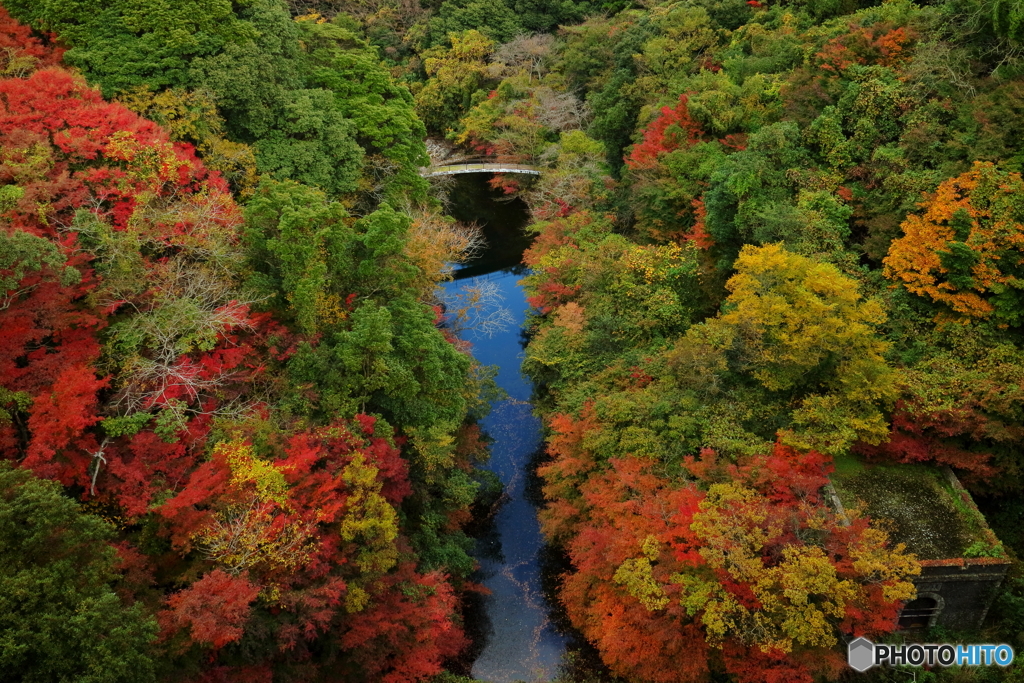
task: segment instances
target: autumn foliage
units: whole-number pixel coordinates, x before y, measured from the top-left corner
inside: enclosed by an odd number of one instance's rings
[[[679,96],[679,100],[675,107],[662,107],[659,114],[644,130],[642,143],[634,146],[626,161],[627,166],[635,169],[653,166],[657,161],[659,156],[700,140],[703,134],[700,124],[690,116],[687,106],[688,97],[684,94]]]
[[[629,680],[821,681],[843,677],[842,642],[847,635],[891,633],[917,567],[911,552],[881,532],[888,522],[851,515],[849,525],[821,499],[831,465],[855,456],[880,463],[949,466],[974,493],[982,494],[1007,535],[1016,535],[1016,501],[1024,479],[1021,449],[1022,317],[1024,311],[1019,123],[1024,106],[1011,2],[944,0],[936,3],[840,2],[655,3],[563,27],[551,72],[539,86],[498,71],[452,131],[462,140],[531,150],[542,175],[511,189],[529,202],[536,239],[523,258],[532,271],[523,282],[533,311],[523,367],[538,387],[536,405],[546,421],[548,461],[539,467],[545,494],[543,530],[570,557],[559,595],[569,614],[615,674]],[[587,165],[565,153],[565,136],[548,135],[536,125],[538,88],[562,89],[590,105],[587,148],[604,153],[604,165]],[[1012,637],[1021,614],[1018,587],[1007,593],[1005,616],[985,622]],[[959,552],[1000,553],[1000,549],[963,547]],[[956,25],[956,36],[935,30]]]
[[[907,46],[914,42],[914,32],[906,27],[897,27],[881,22],[867,26],[851,23],[847,32],[828,41],[815,56],[821,69],[834,72],[841,72],[853,65],[877,64],[890,67],[906,57]]]
[[[119,527],[117,543],[127,598],[157,616],[161,633],[152,648],[165,656],[176,680],[271,681],[274,671],[290,670],[303,679],[417,681],[433,675],[466,645],[458,622],[456,593],[444,568],[421,569],[400,510],[413,492],[405,438],[377,417],[355,412],[318,424],[274,412],[271,403],[293,391],[285,367],[300,345],[317,344],[317,335],[303,336],[245,297],[241,212],[220,174],[208,171],[191,145],[172,141],[163,129],[120,104],[107,101],[81,77],[59,67],[60,52],[0,11],[0,48],[4,78],[0,83],[0,456],[53,481]],[[244,664],[232,652],[239,646],[252,649]]]
[[[1019,325],[1020,299],[1016,293],[1021,285],[1021,268],[1024,264],[1024,212],[1019,201],[1024,185],[1019,174],[1001,172],[993,164],[977,162],[971,170],[941,183],[933,196],[922,205],[923,215],[911,214],[903,224],[904,237],[894,241],[885,262],[886,273],[890,278],[902,282],[909,291],[927,297],[951,310],[955,316],[970,319],[993,317],[1004,323]]]
[[[34,35],[29,27],[19,23],[11,17],[6,8],[0,6],[0,63],[2,67],[1,73],[6,77],[20,77],[37,69],[59,65],[65,49],[54,45],[56,36],[51,34],[43,38]]]
[[[422,178],[427,130],[472,153],[532,165],[540,175],[500,174],[490,184],[530,209],[534,241],[523,257],[529,312],[523,362],[546,433],[541,526],[569,563],[556,597],[614,675],[635,682],[811,683],[844,677],[843,639],[891,633],[919,566],[885,521],[831,509],[825,497],[834,462],[949,466],[974,494],[1013,556],[1023,552],[1018,500],[1024,487],[1024,216],[1021,143],[1023,3],[1002,0],[599,2],[436,0],[430,2],[7,0],[0,10],[0,459],[7,461],[10,501],[29,492],[51,512],[7,529],[53,528],[53,539],[83,538],[82,582],[47,599],[54,614],[87,614],[125,629],[62,657],[36,657],[68,679],[98,651],[104,680],[234,683],[428,681],[467,648],[458,604],[475,565],[464,528],[488,479],[475,469],[488,453],[481,420],[492,385],[446,318],[435,288],[481,240],[446,216],[444,182]],[[27,558],[16,548],[1,578],[45,587],[76,578],[59,543]],[[1009,643],[1024,625],[1024,584],[1008,576],[983,628]],[[8,630],[59,621],[26,599]],[[1001,554],[987,542],[963,553]]]
[[[724,461],[708,448],[697,458],[687,458],[686,467],[695,479],[675,483],[657,475],[655,464],[642,458],[614,459],[601,468],[586,444],[597,425],[590,407],[579,421],[562,415],[553,417],[552,462],[541,469],[550,503],[542,516],[545,532],[554,538],[565,538],[575,572],[565,577],[561,596],[574,622],[597,644],[607,665],[620,676],[666,682],[703,680],[711,657],[722,657],[725,668],[741,681],[761,681],[767,671],[779,681],[811,681],[822,674],[833,678],[843,667],[842,657],[834,651],[838,632],[872,636],[890,631],[902,601],[914,593],[907,578],[920,570],[902,547],[887,548],[885,534],[857,518],[849,525],[837,518],[819,495],[831,467],[827,458],[815,452],[803,453],[777,443],[771,453],[736,463]]]
[[[133,517],[146,509],[157,473],[178,479],[197,458],[192,446],[209,422],[200,418],[180,442],[168,445],[149,430],[135,429],[130,439],[108,433],[106,441],[86,429],[103,419],[98,390],[109,387],[111,378],[98,376],[94,365],[101,359],[100,331],[121,318],[124,305],[154,317],[174,304],[168,299],[187,285],[181,281],[198,253],[229,243],[241,217],[219,177],[209,176],[189,146],[171,144],[161,129],[121,106],[106,102],[79,78],[59,69],[50,68],[0,82],[5,101],[0,123],[5,153],[0,170],[11,198],[5,214],[8,238],[61,258],[42,261],[28,253],[11,264],[13,285],[4,318],[5,389],[15,396],[32,397],[22,435],[11,422],[1,428],[9,445],[24,452],[24,464],[43,476],[93,489],[102,455],[115,482],[105,488]],[[114,405],[122,398],[130,409],[152,411],[176,403],[212,408],[216,398],[197,389],[216,377],[232,376],[250,348],[225,332],[250,326],[246,307],[224,296],[205,302],[214,321],[209,344],[154,350],[164,355],[123,374]],[[120,271],[97,274],[92,258],[131,244],[144,244],[151,255],[118,253]]]
[[[977,450],[968,450],[961,441],[972,436],[981,441],[985,436],[986,420],[978,414],[963,410],[931,414],[903,405],[894,413],[892,421],[892,433],[888,441],[878,445],[861,443],[857,445],[857,451],[871,458],[907,463],[930,462],[955,467],[966,481],[973,482],[992,480],[1000,469],[992,462],[993,454]]]

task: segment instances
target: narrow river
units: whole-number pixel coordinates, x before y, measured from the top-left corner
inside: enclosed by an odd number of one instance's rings
[[[487,174],[457,176],[451,214],[461,221],[481,223],[489,246],[484,255],[463,267],[445,289],[451,291],[467,285],[478,285],[486,281],[496,287],[503,297],[502,305],[513,315],[511,325],[489,337],[469,338],[474,356],[483,364],[499,366],[497,381],[509,397],[497,403],[481,425],[493,440],[488,468],[500,477],[507,497],[486,532],[477,541],[475,556],[481,566],[475,579],[491,592],[483,598],[484,624],[479,627],[482,649],[472,667],[473,678],[494,683],[549,681],[557,674],[567,642],[550,621],[550,610],[541,589],[540,553],[544,545],[536,515],[537,510],[526,497],[527,467],[542,442],[540,421],[530,411],[531,384],[520,373],[523,351],[521,331],[528,305],[518,282],[527,272],[521,264],[522,253],[530,242],[522,231],[529,217],[522,202],[499,202],[486,185]]]

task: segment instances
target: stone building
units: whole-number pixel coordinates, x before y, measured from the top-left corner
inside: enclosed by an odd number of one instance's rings
[[[904,605],[899,621],[900,629],[911,630],[938,626],[955,630],[979,627],[983,621],[1011,563],[976,505],[950,469],[921,465],[871,465],[851,456],[837,460],[836,469],[826,493],[839,513],[845,516],[845,510],[854,508],[867,515],[888,532],[893,543],[904,543],[923,565],[921,575],[914,578],[918,597]]]
[[[914,580],[917,590],[917,598],[904,606],[899,621],[900,629],[911,629],[938,626],[955,630],[974,628],[980,626],[1003,579],[1010,563],[1005,558],[957,558],[944,560],[922,560],[922,574]]]

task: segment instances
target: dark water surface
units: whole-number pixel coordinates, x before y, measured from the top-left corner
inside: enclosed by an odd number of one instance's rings
[[[530,246],[532,239],[523,230],[529,221],[528,208],[520,199],[510,199],[501,192],[491,189],[488,184],[491,174],[481,174],[454,175],[454,187],[450,195],[453,201],[448,213],[461,222],[478,224],[482,230],[488,246],[478,258],[463,265],[456,273],[456,280],[500,272],[509,269],[521,268],[523,252]]]
[[[550,620],[550,609],[542,590],[541,556],[544,547],[534,506],[527,497],[527,467],[542,443],[540,420],[533,416],[530,403],[531,385],[520,373],[523,353],[521,329],[528,306],[518,281],[528,272],[521,264],[522,252],[530,244],[522,229],[529,217],[522,202],[498,202],[486,184],[487,174],[457,176],[451,212],[458,220],[480,222],[489,244],[485,254],[456,273],[456,281],[445,284],[446,291],[488,280],[497,287],[514,319],[511,325],[492,336],[472,340],[474,356],[483,364],[500,367],[496,380],[509,396],[496,404],[481,425],[494,441],[487,469],[496,473],[505,487],[507,499],[494,516],[492,524],[477,540],[475,556],[481,566],[475,579],[492,591],[481,600],[485,626],[479,628],[483,646],[472,666],[472,677],[493,683],[549,681],[559,672],[567,641]]]

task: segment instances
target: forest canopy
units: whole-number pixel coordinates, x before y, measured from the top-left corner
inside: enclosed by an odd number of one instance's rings
[[[444,188],[420,176],[435,149],[537,168],[539,176],[495,174],[490,186],[530,207],[525,360],[547,445],[536,466],[544,535],[566,564],[551,597],[593,650],[596,670],[564,675],[659,683],[838,680],[850,637],[891,638],[922,565],[885,522],[860,509],[838,510],[824,492],[843,463],[950,466],[978,502],[1002,543],[971,546],[972,556],[1005,559],[1011,570],[981,631],[974,641],[1022,644],[1024,445],[1024,7],[1004,0],[558,0],[207,0],[0,0],[0,607],[0,666],[21,681],[449,681],[468,647],[463,598],[476,590],[469,523],[496,494],[482,468],[490,440],[479,427],[497,387],[447,320],[437,287],[480,241],[446,214]],[[997,680],[951,670],[927,674],[938,680]]]

